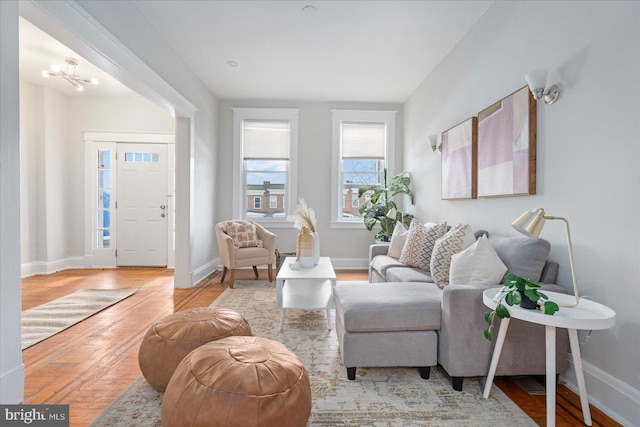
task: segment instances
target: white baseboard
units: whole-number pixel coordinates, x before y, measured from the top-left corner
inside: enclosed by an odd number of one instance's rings
[[[582,359],[583,370],[589,402],[611,418],[626,427],[640,427],[640,390],[637,389]],[[569,356],[569,366],[565,374],[562,379],[566,386],[579,395],[573,362],[570,354]]]
[[[77,257],[71,257],[54,261],[38,261],[21,264],[21,277],[23,278],[35,275],[45,275],[69,269],[92,268],[86,264],[84,256],[79,256]]]
[[[369,263],[367,258],[337,258],[331,257],[331,261],[333,266],[335,270],[368,270]]]
[[[368,270],[368,259],[364,258],[335,258],[331,257],[331,262],[335,270]],[[217,270],[222,270],[224,266],[217,264]],[[250,266],[245,268],[251,268]],[[219,263],[219,258],[217,260]],[[274,267],[275,270],[275,264]]]
[[[210,275],[217,270],[219,266],[220,260],[219,258],[214,258],[213,260],[207,263],[195,270],[191,272],[191,279],[190,283],[195,286],[205,279]]]
[[[24,364],[20,364],[11,370],[0,375],[0,403],[5,404],[19,404],[23,402],[24,396]]]

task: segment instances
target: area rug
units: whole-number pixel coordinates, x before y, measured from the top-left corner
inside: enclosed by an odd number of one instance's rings
[[[341,361],[336,333],[327,329],[325,311],[287,311],[283,332],[279,331],[280,310],[275,309],[275,284],[264,281],[237,280],[234,289],[227,289],[212,305],[236,310],[248,320],[254,334],[282,342],[298,355],[309,372],[312,395],[312,410],[309,426],[494,426],[501,423],[507,423],[512,426],[537,426],[534,422],[494,385],[488,400],[482,397],[484,378],[465,378],[463,392],[457,392],[452,389],[449,376],[439,367],[434,367],[428,380],[421,379],[416,368],[358,368],[356,381],[349,381]],[[160,426],[160,408],[163,394],[152,388],[141,376],[108,408],[93,422],[91,426]]]
[[[115,289],[84,289],[28,310],[22,312],[22,350],[34,345],[54,335],[132,295],[138,291],[140,287],[131,287]]]

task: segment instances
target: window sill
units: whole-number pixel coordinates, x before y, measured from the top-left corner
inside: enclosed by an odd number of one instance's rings
[[[363,222],[361,221],[332,221],[330,224],[330,228],[335,229],[366,229]]]
[[[293,222],[287,221],[279,221],[275,220],[271,221],[267,220],[262,220],[253,218],[249,220],[251,220],[257,223],[266,228],[281,229],[291,228],[293,230],[294,226]]]

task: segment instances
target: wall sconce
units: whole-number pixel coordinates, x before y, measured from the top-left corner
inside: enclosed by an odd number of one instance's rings
[[[557,84],[554,84],[550,86],[546,86],[547,76],[547,70],[538,69],[530,72],[525,75],[525,79],[535,99],[538,100],[543,99],[546,104],[551,105],[557,100],[560,94],[560,90]]]
[[[441,152],[441,145],[442,145],[440,136],[432,135],[431,135],[427,137],[427,139],[433,151],[440,150]]]

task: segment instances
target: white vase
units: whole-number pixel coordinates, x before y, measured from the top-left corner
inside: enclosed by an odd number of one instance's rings
[[[320,243],[319,234],[315,231],[311,233],[313,235],[314,239],[314,266],[318,265],[320,256]]]

